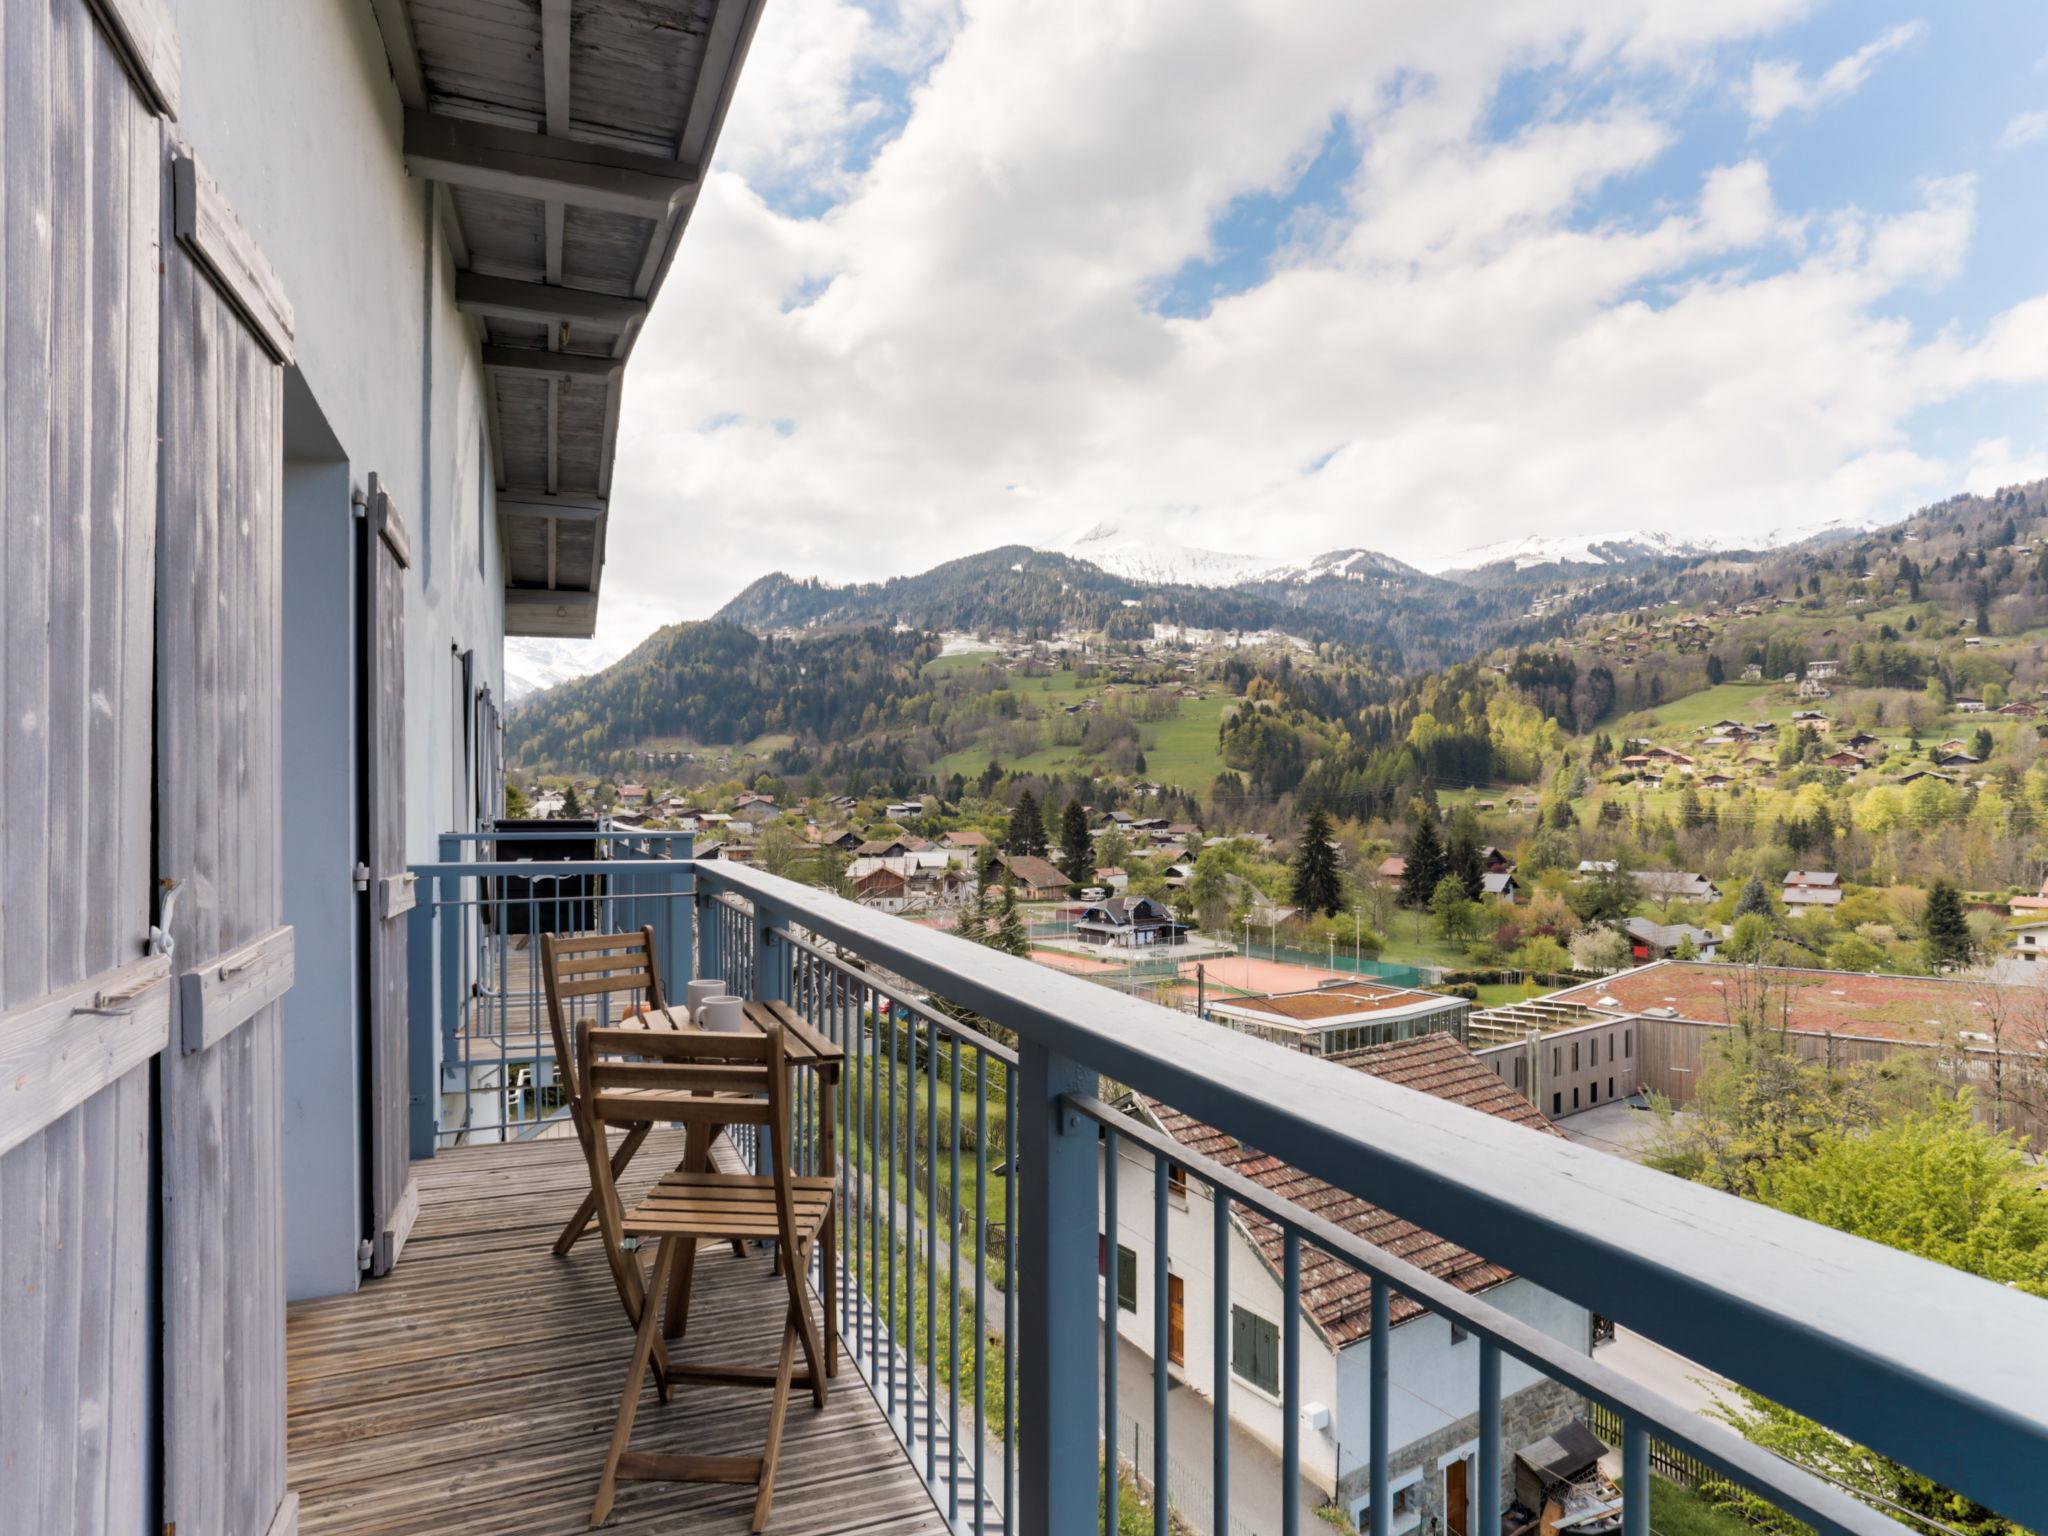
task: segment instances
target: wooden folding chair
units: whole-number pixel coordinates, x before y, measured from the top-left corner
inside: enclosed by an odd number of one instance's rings
[[[616,996],[620,1003],[611,1022],[622,1022],[643,1007],[662,1013],[667,1007],[654,957],[653,929],[647,926],[633,932],[565,937],[547,933],[541,937],[542,975],[557,1071],[575,1131],[588,1156],[593,1145],[605,1146],[603,1131],[594,1130],[580,1094],[577,1069],[571,1051],[573,1033],[564,1008],[565,1000]],[[594,1186],[567,1222],[552,1247],[556,1256],[565,1256],[585,1232],[598,1206]],[[651,1118],[629,1126],[623,1140],[610,1157],[610,1169],[615,1180],[624,1171],[656,1123]]]
[[[783,1030],[772,1024],[761,1034],[596,1029],[586,1020],[577,1027],[580,1086],[594,1132],[588,1151],[602,1237],[635,1324],[634,1348],[590,1523],[595,1527],[609,1517],[619,1479],[752,1483],[757,1487],[751,1530],[762,1531],[768,1517],[791,1388],[807,1385],[818,1408],[827,1402],[828,1372],[806,1282],[812,1252],[833,1207],[834,1179],[792,1173],[788,1068]],[[675,1363],[669,1357],[659,1304],[677,1265],[700,1241],[777,1240],[779,1261],[765,1283],[780,1275],[789,1296],[779,1354],[775,1367]],[[652,1365],[662,1402],[676,1379],[771,1387],[773,1393],[765,1445],[760,1457],[648,1454],[628,1449],[645,1373]],[[637,1123],[654,1103],[661,1118],[686,1121],[704,1138],[719,1126],[756,1125],[769,1137],[773,1172],[765,1176],[700,1171],[692,1166],[667,1175],[633,1208],[623,1208],[603,1136],[609,1122]],[[637,1255],[625,1252],[626,1238],[658,1240],[653,1272],[643,1280]],[[806,1366],[801,1377],[793,1370],[799,1346]]]

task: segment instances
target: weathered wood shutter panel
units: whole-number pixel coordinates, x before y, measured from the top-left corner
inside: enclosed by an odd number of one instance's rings
[[[148,1360],[150,1059],[168,1037],[167,984],[159,979],[144,996],[99,1001],[119,974],[163,973],[143,962],[151,913],[149,780],[157,349],[158,122],[84,0],[10,4],[0,8],[0,428],[0,701],[7,729],[0,770],[0,1218],[0,1530],[126,1535],[140,1529],[147,1503],[146,1365]],[[89,1069],[52,1088],[58,1050],[93,1040]],[[124,5],[138,20],[164,20],[154,4]],[[81,999],[37,1010],[39,1000],[82,991]],[[157,60],[175,70],[174,46]]]
[[[271,987],[240,991],[221,963],[239,952],[274,956],[281,943],[281,784],[282,378],[273,335],[251,326],[249,307],[270,304],[275,280],[234,290],[228,273],[267,268],[210,183],[168,145],[162,173],[174,187],[164,249],[157,647],[158,870],[181,886],[171,931],[181,987],[178,1043],[162,1057],[164,1519],[167,1527],[222,1536],[263,1536],[293,1512],[285,1486],[285,1375],[280,1006]],[[195,1024],[184,1016],[194,1006],[214,1006],[215,1015]],[[272,321],[289,334],[289,310],[273,307]]]
[[[410,546],[401,513],[375,474],[370,479],[362,569],[368,585],[367,678],[370,691],[370,864],[372,877],[370,1039],[370,1178],[372,1217],[372,1275],[386,1275],[395,1264],[418,1208],[410,1167],[410,1092],[408,1022],[408,915],[415,899],[405,854],[405,696],[404,573],[410,562]]]

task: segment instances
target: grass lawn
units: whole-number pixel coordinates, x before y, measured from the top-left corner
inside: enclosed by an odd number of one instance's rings
[[[1691,1490],[1654,1475],[1651,1480],[1651,1528],[1655,1536],[1757,1536],[1758,1528],[1735,1514],[1715,1507]]]
[[[1627,715],[1608,729],[1611,734],[1649,733],[1664,741],[1678,734],[1688,734],[1723,717],[1747,723],[1762,720],[1785,722],[1798,710],[1810,707],[1826,709],[1828,700],[1811,706],[1799,700],[1781,683],[1724,683],[1647,710]]]
[[[1217,745],[1220,719],[1239,702],[1232,697],[1216,696],[1193,700],[1181,699],[1177,718],[1140,728],[1147,761],[1147,778],[1204,794],[1222,767]]]
[[[1475,1008],[1493,1008],[1542,996],[1556,989],[1550,986],[1512,983],[1481,984],[1477,988],[1478,996],[1474,1003]]]
[[[1385,938],[1385,948],[1376,958],[1386,963],[1461,968],[1467,963],[1462,947],[1449,944],[1437,934],[1427,913],[1398,909],[1391,918]]]
[[[937,675],[975,671],[988,662],[998,657],[1000,653],[993,650],[961,652],[936,658],[928,663],[924,669],[926,675]]]
[[[1217,731],[1221,717],[1238,703],[1237,699],[1219,695],[1196,700],[1178,699],[1176,716],[1168,720],[1141,723],[1138,737],[1146,758],[1146,778],[1203,792],[1222,768],[1217,746]],[[1010,688],[1020,696],[1037,695],[1068,699],[1101,692],[1103,680],[1084,681],[1069,669],[1038,677],[1011,677]],[[1021,757],[1001,759],[1005,767],[1015,771],[1049,774],[1069,770],[1083,759],[1076,746],[1045,746]],[[976,776],[991,759],[990,748],[980,743],[942,756],[931,770],[941,777],[957,773],[967,777]],[[944,658],[929,665],[927,671],[948,661],[970,658]]]

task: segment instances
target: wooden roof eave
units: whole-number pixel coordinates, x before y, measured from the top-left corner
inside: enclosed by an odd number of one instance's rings
[[[674,18],[652,23],[628,0],[541,0],[529,36],[477,0],[371,0],[404,110],[407,169],[436,185],[435,211],[457,272],[455,303],[468,319],[486,369],[485,400],[507,586],[507,634],[592,634],[606,546],[624,368],[678,249],[757,23],[763,0],[678,0]]]

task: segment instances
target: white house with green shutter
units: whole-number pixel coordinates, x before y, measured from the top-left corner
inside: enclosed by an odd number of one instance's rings
[[[1398,1295],[1392,1302],[1392,1356],[1389,1436],[1393,1533],[1417,1529],[1435,1518],[1447,1536],[1491,1536],[1477,1487],[1478,1345],[1461,1331]],[[1214,1402],[1215,1219],[1208,1185],[1169,1169],[1167,1295],[1158,1297],[1154,1284],[1155,1173],[1150,1152],[1122,1141],[1117,1153],[1117,1232],[1114,1256],[1104,1237],[1105,1302],[1119,1308],[1119,1335],[1152,1359],[1156,1304],[1166,1306],[1170,1376]],[[1155,1101],[1137,1096],[1130,1109],[1189,1148],[1350,1231],[1582,1351],[1591,1349],[1589,1310]],[[1301,1292],[1302,1475],[1366,1528],[1371,1281],[1355,1269],[1303,1244]],[[1270,1220],[1234,1209],[1228,1265],[1230,1416],[1243,1430],[1276,1450],[1282,1445],[1283,1234]],[[1435,1034],[1328,1059],[1552,1137],[1559,1133],[1450,1034]],[[1504,1441],[1512,1449],[1549,1433],[1583,1410],[1574,1396],[1512,1359],[1503,1366]]]

